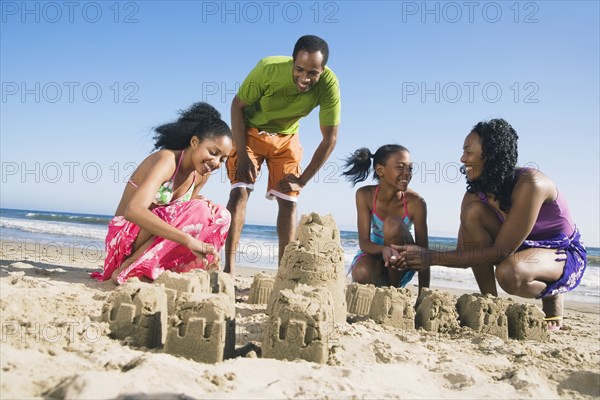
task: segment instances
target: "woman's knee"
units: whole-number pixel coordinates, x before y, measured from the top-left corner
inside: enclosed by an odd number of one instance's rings
[[[504,291],[509,294],[517,294],[521,285],[522,285],[522,280],[518,271],[518,267],[511,263],[504,262],[496,267],[495,274],[497,282]]]
[[[462,225],[468,225],[474,223],[481,222],[482,218],[492,212],[489,206],[479,201],[472,201],[461,208],[460,221]]]
[[[354,282],[361,284],[368,284],[372,283],[372,279],[371,272],[364,264],[356,264],[352,269],[352,278]]]

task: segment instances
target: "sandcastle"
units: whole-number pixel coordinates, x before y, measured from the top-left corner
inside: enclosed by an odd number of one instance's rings
[[[233,356],[235,349],[235,304],[231,302],[229,296],[223,293],[211,295],[199,293],[183,297],[178,303],[174,314],[170,319],[170,324],[164,348],[164,352],[193,359],[201,362],[214,363]]]
[[[380,324],[410,330],[414,330],[415,320],[415,315],[412,302],[412,296],[410,290],[406,289],[391,287],[376,288],[369,313],[369,318]]]
[[[275,279],[273,275],[262,273],[256,273],[253,278],[249,294],[248,301],[246,301],[250,304],[267,304],[272,292]]]
[[[346,308],[345,291],[346,287],[344,271],[344,253],[341,247],[339,231],[332,216],[322,216],[312,213],[301,217],[297,230],[297,240],[290,242],[286,247],[275,280],[270,298],[267,307],[267,314],[272,314],[274,304],[280,291],[286,289],[294,289],[299,283],[314,287],[324,286],[331,293],[334,306],[334,322],[339,323],[346,323]]]
[[[427,331],[445,333],[459,329],[458,319],[458,315],[456,311],[454,302],[450,294],[439,291],[426,288],[422,288],[421,293],[418,299],[418,306],[416,311],[415,322],[417,328],[420,327]]]
[[[310,287],[306,285],[299,285],[292,290],[286,289],[281,290],[272,306],[272,312],[265,330],[261,349],[263,357],[290,360],[301,359],[322,364],[327,361],[329,354],[329,340],[334,328],[333,316],[334,312],[333,298],[325,287]]]
[[[371,285],[353,283],[347,286],[346,294],[347,308],[348,313],[360,317],[367,317],[379,324],[413,330],[415,322],[414,320],[415,316],[411,292],[407,289],[391,287],[377,287]]]
[[[538,340],[543,341],[548,338],[547,327],[544,321],[543,322],[544,315],[543,311],[533,304],[514,304],[507,305],[506,314],[508,321],[508,333],[511,338],[522,340]]]
[[[507,301],[491,295],[471,294],[465,294],[460,296],[456,304],[456,307],[461,326],[467,326],[477,332],[489,334],[500,337],[504,340],[508,340],[508,320],[505,313],[507,305]]]
[[[368,316],[371,308],[371,304],[375,295],[375,286],[370,284],[366,285],[366,284],[353,283],[347,286],[346,294],[347,310],[348,314],[353,314],[360,317],[364,317]]]
[[[112,338],[126,341],[131,344],[148,348],[159,348],[168,353],[193,359],[197,361],[214,363],[234,355],[235,347],[235,297],[233,281],[228,274],[215,271],[209,273],[199,269],[181,274],[165,272],[152,284],[143,283],[136,279],[132,279],[112,292],[103,309],[103,320],[108,321]]]
[[[267,313],[269,317],[269,323],[265,331],[262,348],[263,356],[280,359],[294,359],[298,358],[321,363],[327,360],[329,352],[328,341],[324,333],[332,333],[335,323],[345,323],[347,316],[345,294],[344,257],[340,242],[339,231],[332,216],[323,216],[313,213],[301,217],[297,231],[297,240],[287,245],[274,282],[272,292],[267,305]]]
[[[102,317],[104,321],[108,322],[112,338],[120,340],[128,340],[132,345],[149,348],[161,347],[165,343],[167,334],[168,302],[167,294],[162,287],[149,285],[136,280],[132,280],[114,291],[103,308]]]

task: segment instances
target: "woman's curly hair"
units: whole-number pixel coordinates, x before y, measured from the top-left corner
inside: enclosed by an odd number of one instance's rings
[[[226,136],[232,139],[232,132],[226,123],[221,119],[221,115],[214,107],[207,103],[203,102],[198,102],[189,107],[188,109],[179,111],[179,118],[174,122],[164,124],[159,126],[154,129],[156,133],[154,137],[155,141],[155,149],[182,150],[189,146],[191,138],[195,136],[201,140],[216,138],[214,137]]]
[[[518,153],[517,145],[518,137],[517,133],[508,122],[503,119],[493,119],[487,122],[481,121],[471,130],[480,136],[482,144],[483,171],[481,177],[474,181],[467,180],[467,191],[471,193],[481,192],[494,194],[495,200],[499,201],[501,211],[509,212],[512,204],[511,197],[516,181],[516,177]]]

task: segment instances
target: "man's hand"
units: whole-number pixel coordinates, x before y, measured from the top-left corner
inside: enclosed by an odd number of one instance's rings
[[[282,193],[296,192],[300,192],[305,185],[300,179],[300,178],[293,174],[288,174],[285,178],[280,181],[279,182],[276,190]]]
[[[431,266],[434,252],[431,250],[422,248],[416,245],[401,245],[401,246],[392,244],[391,247],[401,253],[397,261],[397,265],[401,270],[406,268],[419,271],[421,270],[425,270]]]
[[[247,154],[238,151],[238,159],[236,172],[238,179],[239,179],[246,183],[255,183],[257,176],[257,170],[255,165],[250,159]]]

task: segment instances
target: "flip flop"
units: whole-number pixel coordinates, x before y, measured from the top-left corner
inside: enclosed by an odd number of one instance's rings
[[[557,325],[553,324],[548,324],[547,326],[547,330],[552,331],[557,331],[561,329],[561,325],[563,318],[562,316],[553,316],[551,317],[546,317],[542,319],[546,322],[558,322],[558,324]]]

